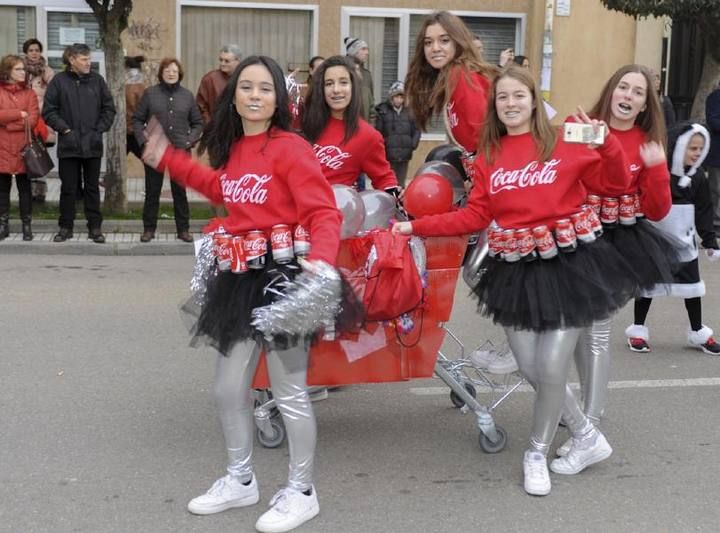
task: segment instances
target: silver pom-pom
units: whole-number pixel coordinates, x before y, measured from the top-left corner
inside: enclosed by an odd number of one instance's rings
[[[206,234],[203,237],[197,251],[196,260],[190,284],[190,289],[193,295],[193,299],[196,304],[203,305],[207,291],[207,282],[213,270],[215,259],[213,248],[213,238],[211,234]]]
[[[294,280],[284,283],[284,295],[274,303],[253,310],[253,326],[268,338],[277,335],[303,335],[312,333],[332,323],[340,308],[341,292],[341,283],[339,274],[333,267],[322,261],[309,262],[299,258],[303,270]]]

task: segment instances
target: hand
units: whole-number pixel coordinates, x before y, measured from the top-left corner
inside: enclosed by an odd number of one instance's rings
[[[162,127],[158,120],[153,116],[148,122],[145,131],[146,142],[144,146],[142,157],[144,163],[153,168],[157,168],[162,158],[170,144],[168,139],[164,132]]]
[[[20,112],[22,118],[24,119],[28,117],[28,113],[26,111],[22,110]]]
[[[591,119],[586,113],[582,107],[578,105],[577,108],[577,112],[573,114],[573,116],[577,122],[592,125],[594,134],[596,135],[602,130],[604,133],[603,137],[607,137],[609,130],[605,122],[601,120]],[[595,149],[600,145],[591,143],[586,146],[591,149]]]
[[[664,149],[661,144],[654,141],[651,141],[640,146],[640,156],[645,166],[650,167],[666,163],[666,157]]]
[[[706,252],[709,261],[714,262],[720,260],[720,250],[716,249],[707,249]]]
[[[499,59],[499,65],[502,67],[506,66],[509,63],[514,60],[514,52],[512,48],[504,49],[500,54]]]
[[[412,235],[412,222],[396,222],[393,226],[391,231],[394,233],[404,235]]]

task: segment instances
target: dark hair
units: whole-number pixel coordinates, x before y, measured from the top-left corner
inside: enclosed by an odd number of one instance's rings
[[[325,58],[322,56],[314,56],[309,60],[308,64],[309,68],[311,68],[312,70],[314,62],[318,60],[323,60],[324,62]]]
[[[91,56],[91,51],[89,46],[83,43],[75,43],[65,48],[64,57],[67,53],[68,62],[70,58],[82,55]]]
[[[145,56],[141,55],[136,56],[125,56],[124,61],[126,69],[137,68],[137,69],[141,68],[141,64],[145,61]]]
[[[664,116],[658,96],[653,87],[653,77],[649,69],[643,65],[629,64],[618,69],[605,84],[597,101],[588,114],[593,118],[602,120],[609,124],[612,116],[611,104],[612,95],[622,78],[629,73],[637,73],[642,74],[646,81],[646,109],[640,112],[634,121],[646,134],[647,140],[665,144],[667,135]]]
[[[517,65],[524,66],[523,64],[525,60],[527,60],[529,64],[529,58],[528,60],[527,56],[521,55],[514,55],[513,60]]]
[[[0,81],[9,81],[12,69],[16,64],[20,63],[24,65],[23,58],[17,55],[12,54],[4,56],[0,60]]]
[[[163,81],[163,72],[166,68],[172,64],[175,64],[178,68],[179,74],[179,78],[178,82],[181,82],[184,76],[184,70],[182,65],[178,59],[171,57],[165,57],[160,61],[158,69],[158,80],[161,84]]]
[[[234,106],[235,93],[239,78],[245,68],[254,65],[261,65],[268,69],[272,77],[276,99],[276,108],[271,120],[270,129],[275,128],[285,131],[290,131],[291,117],[289,107],[289,99],[286,87],[283,71],[276,61],[266,56],[249,56],[241,61],[229,79],[226,87],[221,94],[211,119],[205,127],[199,148],[201,152],[207,149],[211,166],[215,168],[220,168],[226,165],[229,159],[231,147],[236,140],[244,136],[242,121]],[[272,134],[268,129],[268,135]]]
[[[324,89],[325,81],[325,74],[328,69],[334,67],[343,67],[348,71],[351,82],[351,99],[349,105],[344,111],[343,119],[345,126],[344,143],[348,142],[351,137],[357,132],[359,121],[361,105],[361,88],[354,63],[350,57],[337,55],[326,59],[317,69],[306,97],[301,129],[306,138],[311,142],[317,140],[326,127],[331,115],[331,111],[325,99]]]
[[[29,39],[28,39],[23,43],[22,48],[23,53],[27,54],[28,50],[31,45],[38,45],[42,54],[43,50],[43,47],[42,42],[35,38],[31,38]]]

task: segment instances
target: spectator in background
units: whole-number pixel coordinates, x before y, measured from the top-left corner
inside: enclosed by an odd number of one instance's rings
[[[204,124],[208,123],[215,109],[216,103],[226,86],[229,78],[239,63],[242,58],[240,47],[235,44],[226,44],[221,48],[219,58],[219,67],[205,74],[201,80],[196,97],[197,104],[200,110]]]
[[[383,136],[385,143],[386,157],[397,178],[399,186],[404,187],[408,169],[408,164],[414,151],[419,144],[421,133],[410,111],[405,105],[404,82],[396,81],[390,87],[387,100],[376,107],[377,116],[375,125]]]
[[[56,75],[49,84],[45,96],[42,114],[47,124],[59,134],[57,153],[59,160],[59,175],[61,182],[59,231],[54,238],[54,242],[63,242],[72,237],[75,215],[75,202],[79,184],[83,184],[84,193],[83,198],[89,238],[96,243],[105,243],[105,238],[101,231],[102,219],[100,208],[99,178],[103,146],[103,133],[110,129],[116,114],[112,96],[104,79],[98,74],[91,71],[90,49],[87,45],[75,43],[66,49],[67,64],[66,70]]]
[[[513,61],[517,64],[521,66],[529,69],[530,67],[529,59],[526,56],[522,55],[514,55],[513,57]]]
[[[472,42],[482,60],[483,57],[484,51],[484,44],[479,34],[473,34]]]
[[[37,38],[31,38],[24,42],[22,48],[24,55],[26,74],[26,85],[34,91],[37,96],[40,113],[42,112],[43,100],[48,85],[55,73],[43,56],[43,45]],[[31,183],[32,193],[32,200],[39,203],[44,203],[47,190],[47,184],[45,178],[33,178]],[[56,140],[54,134],[50,132],[40,116],[36,126],[36,134],[48,145],[54,144]]]
[[[653,82],[654,88],[658,95],[662,108],[666,126],[668,129],[677,122],[673,104],[669,97],[663,94],[663,89],[661,86],[661,74],[652,68],[651,70],[653,77]]]
[[[133,132],[133,127],[132,120],[135,112],[146,88],[145,77],[141,70],[142,64],[145,60],[144,56],[140,55],[141,56],[125,57],[125,86],[126,108],[126,128],[127,132],[126,145],[126,152],[134,154],[138,159],[142,159],[142,151]]]
[[[710,151],[705,161],[708,172],[708,181],[710,186],[713,209],[713,224],[716,231],[720,230],[720,82],[712,92],[707,96],[705,109],[706,113],[706,121],[711,138]]]
[[[175,148],[184,150],[189,153],[194,144],[199,140],[203,129],[202,117],[191,92],[180,85],[184,72],[181,64],[176,58],[164,58],[159,65],[158,77],[159,83],[145,91],[133,116],[133,130],[138,144],[142,147],[145,143],[144,128],[151,116],[155,116],[162,126],[164,133]],[[157,224],[159,200],[165,174],[145,164],[145,188],[146,192],[143,210],[143,218],[144,232],[139,240],[146,243],[154,238]],[[178,239],[189,243],[193,241],[189,228],[189,209],[186,192],[183,186],[172,180],[171,185],[174,213]]]
[[[347,56],[351,58],[357,66],[357,71],[359,75],[361,84],[361,97],[362,101],[361,112],[361,116],[367,121],[371,123],[375,118],[374,84],[371,72],[366,67],[369,56],[369,48],[367,42],[358,38],[346,37],[344,41],[346,46],[346,50]]]

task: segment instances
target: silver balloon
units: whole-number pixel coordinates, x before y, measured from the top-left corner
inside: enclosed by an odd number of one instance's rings
[[[361,230],[364,231],[369,231],[376,228],[383,229],[388,229],[391,219],[395,218],[396,212],[396,202],[394,197],[388,193],[378,190],[367,190],[360,193],[360,197],[364,205],[364,211],[365,215]]]
[[[416,171],[415,176],[430,173],[439,175],[449,182],[453,190],[453,204],[457,204],[465,197],[466,193],[463,179],[456,169],[452,164],[442,161],[429,161],[425,163]]]
[[[332,187],[335,198],[337,208],[341,211],[343,218],[341,229],[341,239],[346,239],[354,236],[361,230],[365,216],[365,210],[363,202],[358,193],[350,186],[335,183]]]

